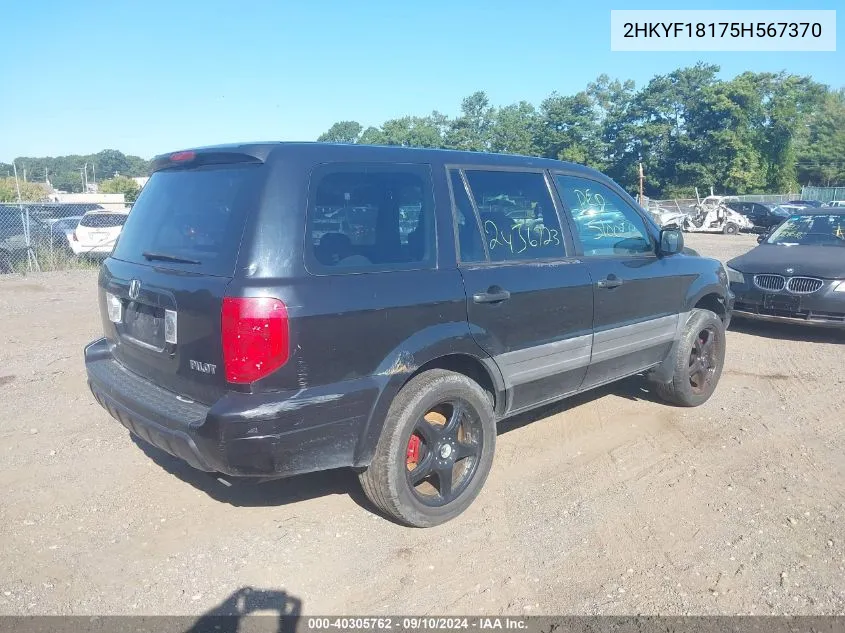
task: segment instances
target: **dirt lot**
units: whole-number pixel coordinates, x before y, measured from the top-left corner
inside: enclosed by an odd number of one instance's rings
[[[416,531],[394,525],[370,511],[351,472],[331,472],[260,485],[226,485],[136,442],[96,404],[85,386],[81,347],[102,330],[95,309],[95,272],[77,271],[0,279],[0,489],[0,614],[198,614],[218,606],[244,587],[255,587],[264,606],[292,605],[306,614],[355,613],[628,614],[845,613],[845,435],[842,417],[844,334],[735,324],[728,335],[728,357],[719,390],[704,407],[687,411],[657,404],[635,379],[504,424],[493,469],[484,491],[468,512],[446,526]],[[688,245],[724,260],[755,245],[752,237],[689,236]]]

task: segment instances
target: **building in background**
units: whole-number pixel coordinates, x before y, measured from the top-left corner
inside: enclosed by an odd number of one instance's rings
[[[92,203],[101,205],[105,209],[115,211],[121,211],[126,209],[126,204],[124,194],[120,193],[113,194],[101,193],[70,193],[54,192],[49,195],[50,202],[56,202],[70,204]]]

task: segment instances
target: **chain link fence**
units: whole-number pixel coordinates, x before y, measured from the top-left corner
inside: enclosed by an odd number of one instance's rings
[[[0,274],[32,272],[98,266],[98,261],[110,253],[130,208],[129,204],[61,203],[25,203],[0,203]]]
[[[813,200],[825,203],[829,203],[835,201],[841,201],[845,200],[845,187],[816,187],[806,186],[802,188],[801,200]]]

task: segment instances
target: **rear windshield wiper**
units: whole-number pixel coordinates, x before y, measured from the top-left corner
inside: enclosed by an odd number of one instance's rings
[[[146,259],[151,261],[153,260],[166,261],[178,263],[194,264],[199,265],[202,261],[182,257],[165,253],[145,251],[141,254]]]

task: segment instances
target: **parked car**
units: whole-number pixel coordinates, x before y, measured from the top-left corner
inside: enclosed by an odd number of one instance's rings
[[[684,217],[682,228],[685,232],[721,233],[728,235],[735,235],[743,231],[747,231],[753,229],[753,223],[747,217],[728,207],[725,203],[711,204],[696,205],[694,212]]]
[[[760,237],[758,246],[744,255],[730,260],[727,264],[731,287],[736,296],[735,315],[746,318],[840,327],[845,327],[845,210],[832,208],[808,209],[792,215],[768,235]]]
[[[785,204],[796,206],[817,208],[823,206],[823,203],[819,201],[809,200],[793,200],[788,202]]]
[[[728,207],[746,217],[752,223],[752,227],[748,230],[757,233],[766,233],[779,224],[790,215],[788,211],[775,205],[766,205],[761,203],[751,202],[741,202],[735,201],[727,204]]]
[[[649,211],[652,218],[660,227],[667,228],[682,228],[687,221],[688,214],[680,210],[674,210],[658,207]]]
[[[96,400],[135,435],[203,471],[270,479],[338,467],[355,468],[368,498],[388,515],[410,526],[435,526],[463,513],[479,492],[491,468],[500,419],[645,371],[659,397],[681,406],[699,406],[711,396],[722,372],[732,301],[725,270],[717,260],[684,255],[682,232],[658,228],[621,187],[595,170],[565,162],[516,156],[375,146],[283,143],[222,146],[159,156],[112,253],[100,268],[98,297],[105,335],[84,348],[89,385]],[[505,197],[538,220],[528,227],[500,210]],[[401,231],[402,207],[417,209],[410,233]],[[345,216],[343,227],[326,231],[326,217]]]
[[[845,208],[845,200],[834,200],[824,206],[827,206],[833,208]]]
[[[81,218],[71,238],[70,246],[74,254],[78,256],[104,256],[109,254],[112,250],[128,216],[128,212],[124,211],[114,212],[103,210],[86,212]]]
[[[25,212],[22,216],[21,207],[11,204],[0,204],[0,274],[7,274],[12,272],[16,263],[26,257],[27,245],[26,231],[24,227],[26,220]]]
[[[51,219],[43,222],[42,237],[43,241],[48,248],[70,255],[74,254],[72,246],[74,239],[75,230],[83,216],[79,215],[56,219]]]

